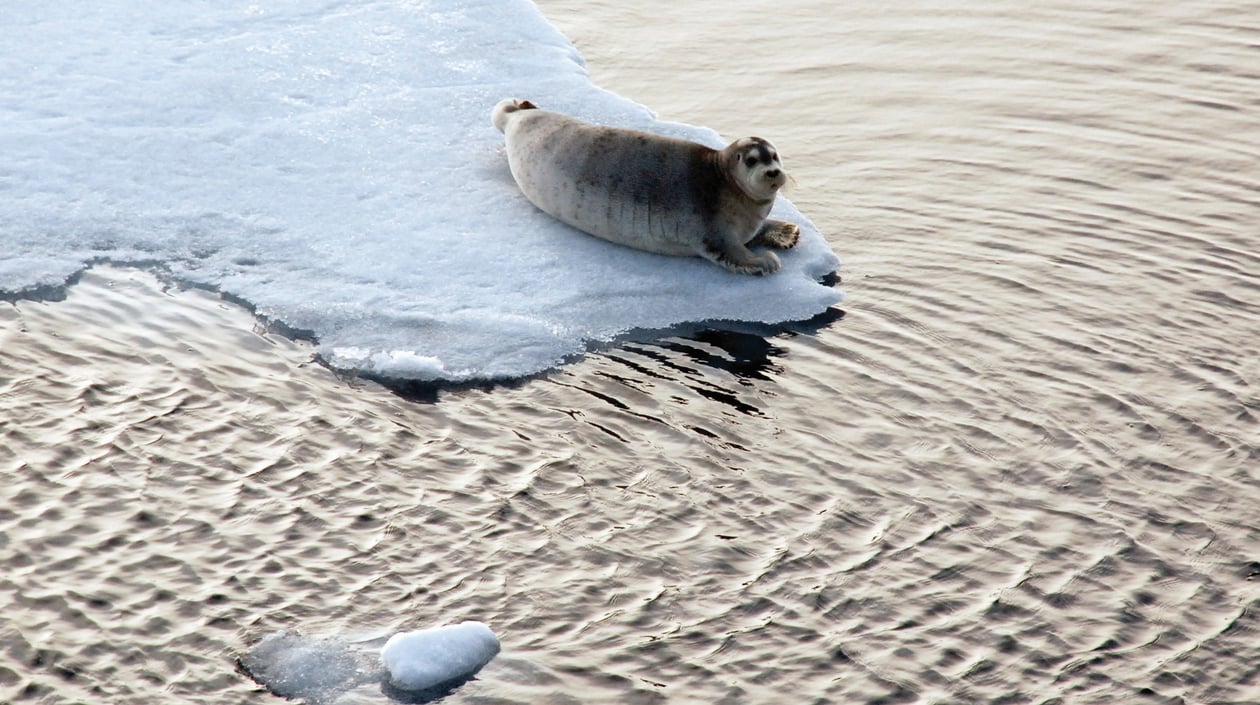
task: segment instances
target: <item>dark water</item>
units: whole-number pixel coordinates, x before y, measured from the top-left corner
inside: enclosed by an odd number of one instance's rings
[[[236,668],[238,655],[276,629],[351,638],[474,618],[492,625],[504,645],[500,658],[448,703],[955,703],[1260,703],[1260,262],[1260,4],[909,3],[889,7],[798,1],[766,9],[748,1],[705,11],[679,4],[562,3],[542,5],[589,58],[595,81],[676,119],[773,139],[799,182],[791,197],[824,231],[845,261],[843,315],[775,333],[709,333],[622,345],[520,386],[442,391],[430,402],[408,400],[368,382],[340,379],[311,360],[310,347],[264,331],[246,311],[204,292],[166,289],[149,273],[105,268],[89,272],[62,303],[17,302],[0,307],[0,497],[0,702],[279,703]],[[364,687],[336,702],[387,702],[378,688]]]

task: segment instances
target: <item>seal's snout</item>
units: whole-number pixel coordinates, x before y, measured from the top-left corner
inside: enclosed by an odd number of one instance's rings
[[[789,175],[784,172],[781,168],[773,167],[764,172],[765,177],[769,182],[773,189],[782,189],[789,183],[790,179]]]

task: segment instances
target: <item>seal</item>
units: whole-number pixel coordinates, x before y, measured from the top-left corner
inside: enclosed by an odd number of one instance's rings
[[[703,257],[739,274],[768,274],[777,271],[781,263],[775,253],[749,247],[791,248],[797,243],[801,229],[795,224],[768,218],[777,195],[788,179],[774,145],[759,137],[744,137],[719,150],[686,140],[634,130],[594,125],[564,114],[540,109],[527,100],[505,99],[492,110],[492,124],[504,134],[510,171],[523,194],[539,209],[569,225],[610,242],[660,254]]]

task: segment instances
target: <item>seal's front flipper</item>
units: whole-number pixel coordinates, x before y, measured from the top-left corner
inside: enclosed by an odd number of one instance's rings
[[[767,220],[761,227],[748,245],[752,247],[759,246],[766,246],[778,249],[788,249],[793,247],[798,243],[800,235],[800,229],[797,224],[776,220]]]

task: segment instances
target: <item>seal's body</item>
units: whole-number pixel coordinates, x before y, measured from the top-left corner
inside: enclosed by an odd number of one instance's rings
[[[563,114],[537,109],[532,103],[508,99],[499,103],[492,113],[493,124],[505,134],[509,167],[520,189],[535,206],[567,224],[611,242],[661,254],[704,257],[739,273],[766,274],[778,270],[780,261],[773,253],[748,250],[749,244],[786,248],[794,246],[800,234],[798,225],[767,219],[777,193],[787,179],[772,143],[757,137],[742,138],[719,150],[685,140],[632,130],[592,125]]]

